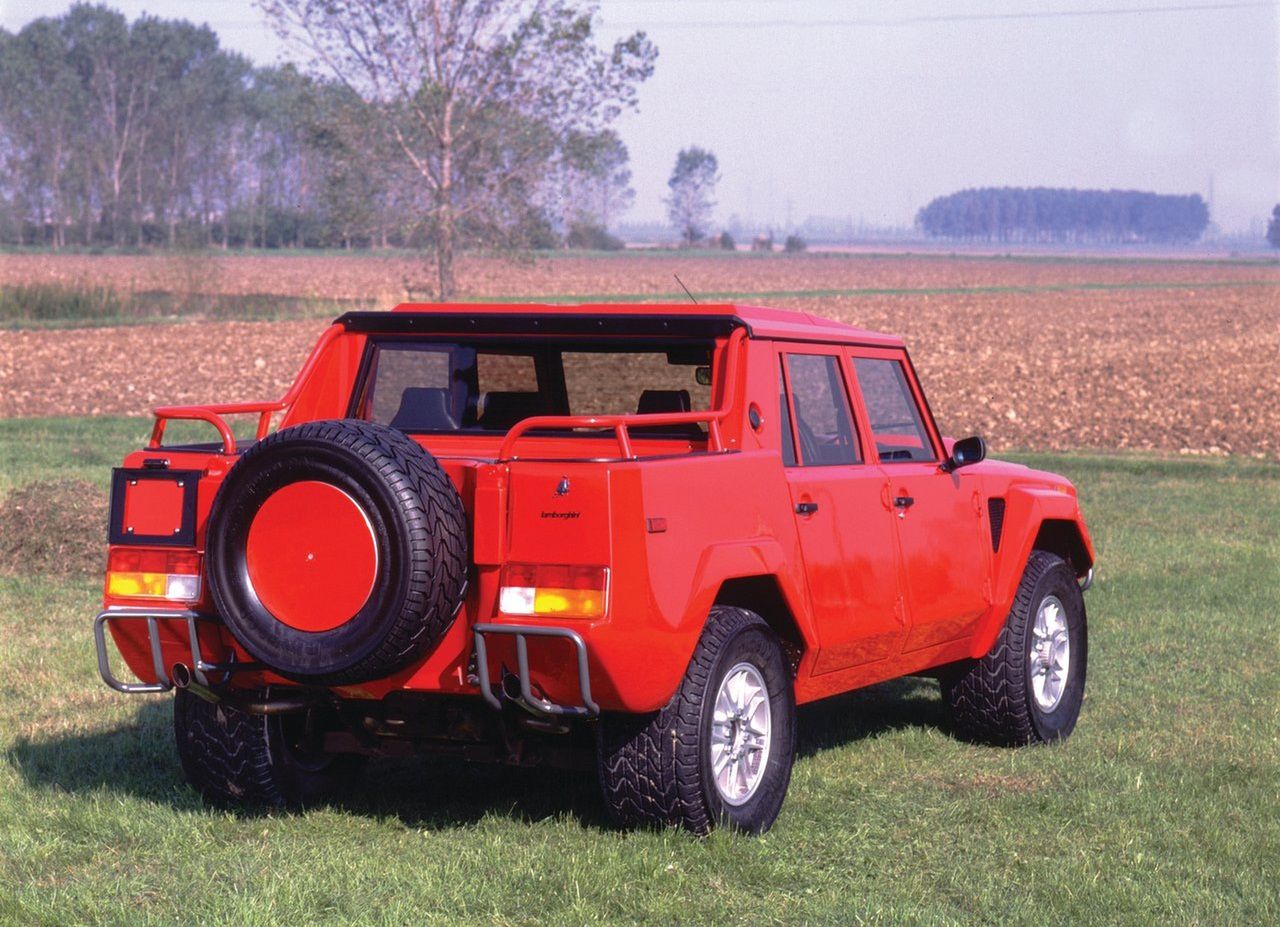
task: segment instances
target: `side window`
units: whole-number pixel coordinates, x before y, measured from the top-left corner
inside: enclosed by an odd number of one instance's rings
[[[861,463],[848,397],[840,373],[839,358],[829,355],[789,354],[787,358],[801,462],[803,466],[843,465]]]
[[[936,459],[921,415],[900,361],[875,358],[855,358],[853,362],[858,384],[861,391],[881,463],[932,461]]]

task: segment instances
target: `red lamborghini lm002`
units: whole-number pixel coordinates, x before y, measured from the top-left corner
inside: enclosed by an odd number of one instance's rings
[[[623,824],[674,824],[702,833],[718,823],[757,833],[774,823],[787,791],[796,745],[796,705],[907,674],[936,674],[961,735],[1012,745],[1057,740],[1070,734],[1081,708],[1088,650],[1084,602],[1095,554],[1071,483],[1052,474],[987,459],[983,440],[941,437],[901,340],[798,313],[733,305],[401,306],[392,312],[350,312],[327,329],[281,402],[158,408],[152,440],[114,472],[104,608],[95,624],[100,673],[119,692],[175,692],[174,726],[181,763],[190,782],[212,801],[289,806],[335,794],[370,756],[426,753],[505,763],[595,766],[608,810]],[[166,422],[199,419],[218,431],[215,443],[165,445]],[[255,441],[238,442],[225,418],[240,413],[258,417]],[[139,682],[122,681],[108,656],[108,633]]]

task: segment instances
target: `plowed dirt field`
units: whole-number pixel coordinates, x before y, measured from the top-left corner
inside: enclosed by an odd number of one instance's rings
[[[485,297],[538,299],[598,295],[683,295],[672,276],[676,273],[696,295],[720,293],[773,293],[803,291],[986,288],[1054,286],[1167,286],[1190,282],[1219,285],[1240,281],[1280,281],[1280,266],[1258,262],[1190,260],[1097,260],[966,256],[809,253],[801,255],[708,254],[655,251],[612,256],[556,256],[525,263],[466,256],[458,263],[459,290],[469,298]],[[140,256],[17,254],[0,256],[0,285],[40,283],[109,286],[124,292],[166,292],[226,295],[275,295],[332,299],[372,299],[390,304],[407,299],[430,299],[432,278],[427,264],[413,257],[359,254],[287,255],[201,254]]]
[[[671,297],[675,272],[696,292],[802,310],[906,337],[941,426],[949,435],[984,434],[996,449],[1135,449],[1280,458],[1280,265],[1245,262],[1068,260],[839,255],[706,257],[646,254],[612,257],[558,258],[518,266],[482,259],[464,261],[461,278],[467,297],[566,299],[574,296]],[[324,322],[211,322],[50,331],[0,331],[0,417],[145,413],[154,404],[274,398],[284,391]],[[406,296],[405,281],[425,279],[420,263],[405,258],[293,256],[201,258],[203,270],[171,257],[0,256],[0,283],[95,281],[137,291],[185,288],[224,293],[376,298],[390,305]]]

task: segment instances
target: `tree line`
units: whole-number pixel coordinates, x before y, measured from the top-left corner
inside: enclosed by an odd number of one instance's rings
[[[209,27],[144,15],[133,22],[107,7],[78,4],[62,16],[38,18],[14,34],[0,29],[0,243],[59,247],[182,245],[237,247],[398,246],[435,248],[478,247],[553,246],[570,237],[595,243],[632,199],[627,149],[609,123],[634,101],[635,86],[651,73],[656,52],[639,33],[604,51],[592,42],[593,9],[555,0],[438,0],[385,4],[357,2],[336,5],[305,2],[260,3],[280,31],[307,45],[318,68],[308,74],[291,65],[262,68],[223,48]],[[374,55],[341,55],[355,43],[374,46],[371,23],[389,32]]]
[[[1100,243],[1150,242],[1155,243],[1184,243],[1198,240],[1209,224],[1209,209],[1200,195],[1167,195],[1131,190],[1093,190],[997,187],[965,190],[934,199],[918,212],[917,225],[928,236],[954,239],[1009,242]]]

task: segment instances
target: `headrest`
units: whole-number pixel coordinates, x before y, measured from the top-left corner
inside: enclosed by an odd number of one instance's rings
[[[687,412],[691,410],[690,392],[686,389],[674,390],[658,390],[646,389],[641,393],[637,408],[637,414],[649,414]]]
[[[457,430],[459,426],[451,411],[449,390],[444,388],[410,387],[403,390],[399,408],[389,423],[391,427],[410,432],[425,431]]]
[[[488,430],[507,430],[522,419],[545,413],[545,404],[541,395],[535,392],[519,392],[491,391],[483,395],[479,420],[480,426]]]

